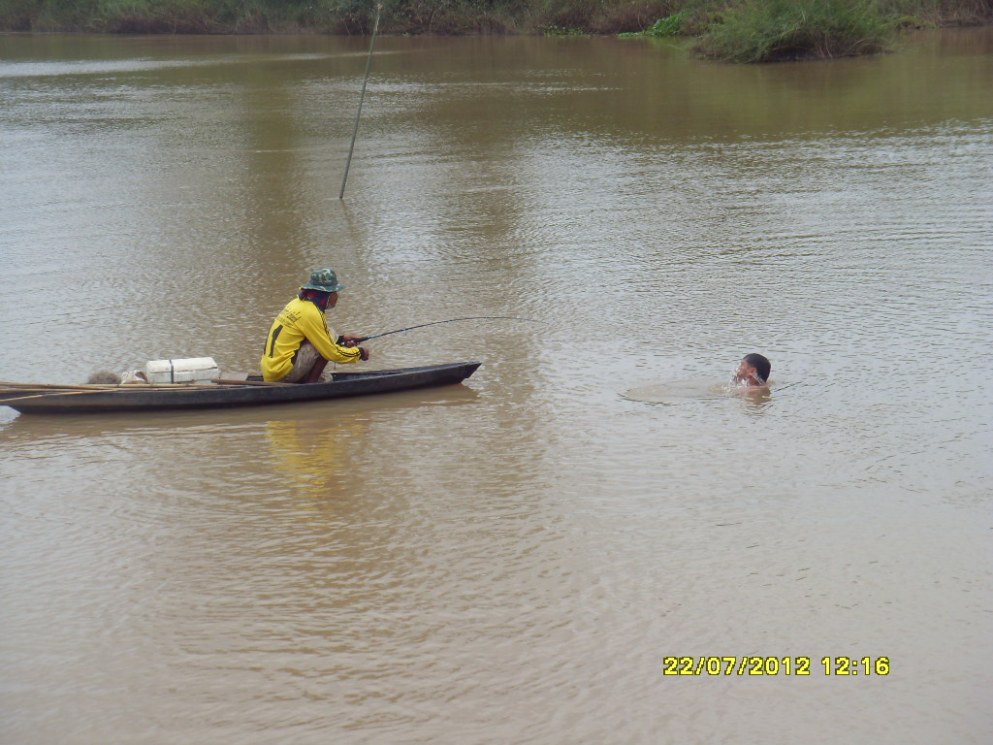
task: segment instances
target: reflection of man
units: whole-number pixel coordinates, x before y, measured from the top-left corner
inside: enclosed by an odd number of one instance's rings
[[[336,338],[333,330],[328,327],[325,312],[337,304],[339,292],[346,288],[339,283],[334,269],[326,268],[312,272],[309,283],[301,287],[297,297],[288,303],[273,322],[268,335],[261,365],[264,380],[270,382],[310,383],[318,381],[328,361],[351,363],[369,359],[369,350],[354,345],[356,337],[344,336]]]
[[[352,466],[351,457],[355,443],[361,443],[365,425],[361,420],[345,417],[329,423],[324,420],[269,420],[266,425],[266,435],[276,467],[283,476],[284,484],[296,493],[316,498],[331,496],[332,492],[339,493],[340,488],[345,494],[351,489],[353,480],[348,473]],[[332,488],[332,484],[337,484],[338,488]]]

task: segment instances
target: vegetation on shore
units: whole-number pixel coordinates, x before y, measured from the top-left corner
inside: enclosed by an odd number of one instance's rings
[[[901,28],[993,24],[993,0],[383,0],[381,31],[388,34],[475,34],[486,33],[568,35],[604,34],[687,38],[697,54],[738,63],[861,55],[882,51]],[[0,0],[0,31],[80,31],[106,33],[167,33],[228,34],[293,33],[364,34],[370,32],[376,0]]]

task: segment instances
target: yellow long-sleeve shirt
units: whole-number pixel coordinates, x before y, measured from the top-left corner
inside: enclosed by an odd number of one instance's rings
[[[269,331],[261,365],[264,380],[271,382],[279,381],[293,369],[294,356],[305,341],[310,342],[325,359],[339,363],[352,363],[361,360],[361,353],[358,347],[344,347],[335,342],[337,336],[327,324],[325,314],[312,302],[295,298],[287,304],[274,321]]]

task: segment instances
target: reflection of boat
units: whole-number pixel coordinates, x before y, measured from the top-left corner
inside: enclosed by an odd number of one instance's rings
[[[0,389],[0,405],[9,406],[23,413],[92,413],[247,406],[309,401],[368,395],[447,385],[460,383],[474,373],[481,363],[476,361],[410,368],[362,372],[334,372],[331,381],[307,384],[266,383],[261,381],[220,379],[210,383],[194,384],[139,384],[62,386],[21,384]]]

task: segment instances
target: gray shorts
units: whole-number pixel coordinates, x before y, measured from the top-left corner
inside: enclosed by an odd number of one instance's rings
[[[280,382],[296,383],[303,379],[309,374],[315,363],[323,358],[313,345],[305,341],[301,346],[294,357],[293,368]]]

